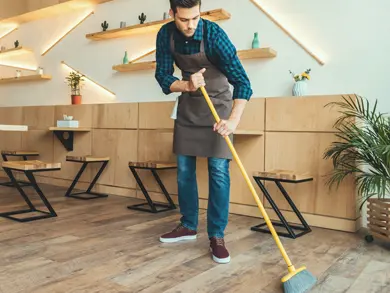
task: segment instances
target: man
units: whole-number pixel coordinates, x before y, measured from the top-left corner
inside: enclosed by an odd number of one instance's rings
[[[158,33],[156,44],[156,60],[157,64],[155,76],[164,93],[181,92],[179,99],[174,129],[173,151],[177,157],[178,170],[177,179],[180,211],[182,215],[180,225],[172,231],[160,237],[160,241],[166,243],[196,239],[198,222],[198,191],[196,177],[196,157],[208,157],[209,187],[209,197],[207,215],[207,228],[213,260],[219,263],[227,263],[231,260],[229,253],[225,246],[224,237],[224,231],[228,222],[230,190],[230,182],[229,165],[232,155],[223,136],[231,137],[238,125],[246,104],[252,94],[251,86],[247,76],[237,56],[235,48],[224,31],[215,23],[200,18],[201,0],[170,0],[171,9],[170,14],[175,20],[164,25]],[[216,124],[211,112],[200,90],[201,85],[205,87],[221,119],[220,123]],[[174,76],[174,61],[182,72],[182,81]],[[230,83],[234,88],[233,95],[230,90]]]

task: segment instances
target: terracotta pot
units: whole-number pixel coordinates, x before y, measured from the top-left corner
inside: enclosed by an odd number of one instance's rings
[[[72,100],[72,104],[81,104],[82,100],[82,96],[80,95],[71,95]]]

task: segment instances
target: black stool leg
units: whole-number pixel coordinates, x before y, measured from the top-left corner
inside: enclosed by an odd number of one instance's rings
[[[296,238],[296,236],[294,232],[275,203],[263,184],[262,183],[258,178],[255,178],[255,180],[258,185],[274,210],[281,222],[281,223],[271,221],[274,226],[282,226],[286,229],[288,233],[281,232],[277,232],[279,235],[291,238]],[[266,223],[264,223],[251,227],[251,230],[261,232],[270,233],[269,229],[261,228],[261,227],[266,225]]]
[[[148,212],[153,213],[157,213],[166,211],[171,210],[176,208],[166,189],[163,184],[156,171],[154,168],[141,168],[144,169],[149,169],[152,173],[164,194],[169,202],[169,204],[153,202],[148,193],[138,174],[133,166],[128,166],[133,174],[135,179],[147,201],[146,203],[132,205],[127,208],[135,210]],[[144,208],[147,204],[150,208]]]
[[[65,196],[83,200],[88,200],[108,197],[108,195],[107,194],[103,194],[91,191],[99,178],[106,167],[108,163],[108,161],[104,161],[102,165],[92,181],[86,191],[71,193],[74,187],[77,183],[85,169],[90,162],[84,162],[78,173],[75,178],[68,190]],[[86,196],[79,196],[81,195],[88,195]]]
[[[0,186],[12,187],[15,187],[13,183],[14,182],[8,181],[10,182],[2,182],[1,181]],[[24,187],[25,186],[31,186],[31,183],[23,181],[18,181],[20,185],[20,186]],[[2,154],[2,157],[3,161],[8,161],[7,155],[6,154]],[[25,161],[29,160],[28,159],[27,156],[24,155],[22,156]]]
[[[11,212],[0,213],[0,217],[7,218],[19,222],[28,222],[46,218],[56,217],[57,215],[53,208],[37,184],[35,179],[31,171],[25,171],[25,174],[30,181],[35,190],[47,208],[48,208],[49,212],[36,209],[36,208],[30,200],[14,176],[11,169],[5,168],[4,169],[6,173],[25,201],[29,207],[29,209],[13,211]],[[42,215],[24,218],[18,218],[13,216],[17,215],[31,213],[35,213],[33,212],[37,213],[44,214]]]

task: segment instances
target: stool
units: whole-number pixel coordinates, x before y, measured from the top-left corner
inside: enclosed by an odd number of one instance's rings
[[[57,215],[55,211],[45,196],[35,180],[34,173],[39,172],[55,171],[61,169],[61,163],[47,163],[36,160],[30,161],[6,161],[2,163],[2,167],[29,207],[29,209],[19,210],[10,212],[0,213],[0,217],[8,218],[9,219],[20,222],[28,222],[41,219],[47,218],[56,217]],[[49,212],[45,211],[39,210],[35,207],[27,195],[22,188],[20,184],[15,178],[12,171],[22,171],[26,176],[30,182],[30,186],[32,186],[35,190]],[[26,218],[18,218],[13,216],[27,213],[38,213],[42,215],[28,217]]]
[[[108,194],[102,194],[95,192],[91,191],[94,186],[99,178],[106,167],[110,159],[109,157],[104,157],[82,156],[67,156],[66,161],[79,163],[83,163],[80,169],[69,188],[64,196],[69,197],[85,200],[108,197]],[[81,176],[88,164],[91,163],[103,163],[99,170],[90,184],[87,190],[85,191],[75,193],[71,193]],[[83,194],[88,196],[78,196]]]
[[[128,209],[143,211],[153,213],[157,213],[166,211],[176,209],[176,206],[170,196],[162,182],[157,172],[157,170],[177,169],[177,163],[163,162],[156,162],[148,161],[146,162],[129,162],[129,167],[134,176],[135,179],[147,201],[146,203],[139,204],[128,206]],[[157,203],[153,202],[148,193],[138,174],[137,173],[136,169],[141,169],[150,170],[167,200],[169,204],[161,203]],[[142,207],[148,204],[151,209]]]
[[[283,232],[278,232],[279,235],[290,238],[294,239],[310,232],[311,232],[311,229],[290,197],[287,192],[282,185],[282,183],[291,183],[296,184],[313,180],[313,178],[306,174],[301,174],[287,170],[273,170],[269,172],[255,172],[253,177],[267,199],[280,220],[280,222],[272,222],[274,226],[284,227],[287,231],[287,233]],[[292,209],[299,219],[302,225],[292,225],[288,223],[269,193],[266,189],[261,180],[269,181],[273,181],[277,186],[289,204]],[[251,230],[261,232],[270,233],[269,229],[263,229],[259,227],[266,226],[266,223],[262,223],[262,224],[251,227]],[[301,231],[300,233],[296,234],[293,230],[294,229]]]
[[[19,157],[23,158],[24,161],[27,161],[29,156],[39,156],[39,153],[35,151],[8,151],[4,150],[0,152],[2,153],[1,154],[3,161],[8,161],[8,156],[16,157],[21,158]],[[10,187],[14,187],[14,184],[11,182],[1,182],[0,185]],[[18,181],[21,186],[30,186],[32,185],[27,182],[23,181]]]

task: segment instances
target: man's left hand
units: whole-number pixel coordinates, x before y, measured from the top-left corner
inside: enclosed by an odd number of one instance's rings
[[[220,135],[224,137],[229,135],[233,133],[236,129],[239,123],[240,122],[236,119],[223,120],[221,119],[219,123],[215,123],[214,126],[214,131],[217,131]]]

